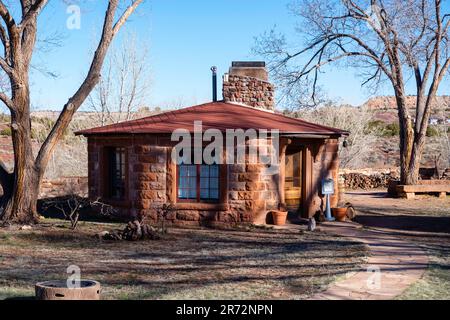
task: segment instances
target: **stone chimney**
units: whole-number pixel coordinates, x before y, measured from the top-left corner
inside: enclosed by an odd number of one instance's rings
[[[232,62],[232,65],[229,70],[230,71],[223,76],[223,98],[225,102],[233,102],[250,106],[252,107],[274,111],[275,106],[274,97],[274,87],[268,80],[268,73],[264,62]]]

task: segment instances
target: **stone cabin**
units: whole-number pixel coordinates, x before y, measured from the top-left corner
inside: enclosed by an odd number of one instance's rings
[[[338,155],[339,138],[348,135],[348,132],[284,116],[274,110],[274,87],[268,80],[268,75],[264,62],[233,62],[229,72],[223,76],[223,100],[202,104],[139,119],[76,132],[87,137],[88,145],[88,164],[89,198],[99,198],[117,208],[122,215],[131,218],[137,217],[152,222],[157,220],[157,211],[165,203],[171,203],[173,209],[165,218],[174,224],[195,225],[226,224],[239,222],[246,223],[264,223],[272,210],[287,209],[296,212],[302,217],[308,218],[325,209],[325,199],[321,192],[321,179],[330,178],[334,180],[335,191],[331,199],[331,206],[336,206],[338,199],[337,183],[339,162]],[[270,168],[266,163],[252,162],[247,154],[239,161],[237,155],[234,162],[204,163],[191,164],[186,159],[195,157],[195,150],[178,162],[171,154],[179,140],[172,141],[172,134],[176,128],[188,133],[205,132],[210,128],[223,133],[230,129],[279,130],[278,141],[275,149],[279,162]],[[256,137],[259,146],[275,147],[275,136]],[[254,141],[246,138],[240,144],[247,152]],[[230,151],[226,148],[216,159],[224,159]],[[195,128],[194,121],[201,121],[201,130]],[[209,142],[203,142],[201,148],[205,148]]]

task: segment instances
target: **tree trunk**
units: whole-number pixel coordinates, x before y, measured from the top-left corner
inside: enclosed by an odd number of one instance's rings
[[[398,111],[398,117],[400,133],[399,135],[400,139],[399,143],[400,151],[400,180],[401,184],[413,184],[413,182],[417,180],[417,174],[415,178],[414,173],[410,173],[410,168],[411,158],[413,153],[414,133],[411,119],[408,113],[405,96],[400,90],[396,90],[396,100]],[[417,172],[418,175],[418,169]]]
[[[417,184],[419,179],[419,170],[424,147],[425,145],[425,136],[423,133],[419,133],[415,139],[411,155],[409,166],[408,174],[405,180],[405,184]]]
[[[36,169],[32,147],[31,130],[30,103],[27,77],[23,77],[17,80],[16,89],[13,93],[13,101],[18,110],[11,111],[11,128],[14,153],[14,171],[8,179],[3,179],[2,186],[4,190],[4,194],[0,208],[0,220],[5,221],[23,224],[37,222],[38,217],[37,210],[37,202],[41,178],[40,171]]]
[[[38,222],[37,204],[39,189],[37,186],[37,176],[32,172],[28,171],[23,177],[15,176],[13,183],[8,186],[2,185],[4,192],[0,206],[0,220],[21,224],[28,224]]]

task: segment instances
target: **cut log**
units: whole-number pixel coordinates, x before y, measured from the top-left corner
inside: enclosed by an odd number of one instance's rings
[[[37,300],[100,300],[100,283],[96,281],[90,280],[80,280],[79,287],[69,288],[66,281],[49,281],[37,283],[35,286],[35,294]]]

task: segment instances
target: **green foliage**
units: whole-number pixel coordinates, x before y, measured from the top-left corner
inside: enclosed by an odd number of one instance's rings
[[[397,122],[393,123],[389,123],[387,124],[381,120],[371,120],[373,121],[369,121],[366,127],[365,132],[368,133],[373,133],[378,136],[383,137],[391,137],[398,136],[400,132],[400,128],[398,123]]]
[[[382,136],[387,137],[399,136],[400,132],[400,127],[398,123],[396,122],[394,123],[390,123],[386,125],[382,134]]]
[[[368,122],[366,127],[365,129],[365,133],[374,133],[380,136],[383,131],[385,126],[385,124],[383,121],[379,120],[372,120]]]
[[[428,126],[426,132],[426,136],[429,137],[436,137],[440,135],[439,131],[436,127],[432,126]]]
[[[11,136],[11,129],[12,128],[9,127],[5,128],[0,131],[0,135],[3,136]]]
[[[400,132],[400,128],[398,122],[392,123],[387,124],[381,120],[373,120],[369,121],[365,129],[365,134],[372,133],[378,136],[383,137],[391,137],[398,136]],[[426,137],[436,137],[440,135],[439,129],[435,126],[427,126]],[[447,130],[447,132],[450,132],[450,126]]]

